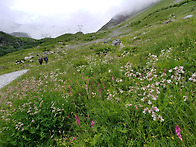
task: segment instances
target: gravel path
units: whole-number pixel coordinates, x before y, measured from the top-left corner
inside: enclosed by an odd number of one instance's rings
[[[14,72],[8,73],[9,74],[0,75],[0,89],[11,82],[12,81],[19,77],[20,76],[28,71],[28,69],[26,70],[22,70]]]

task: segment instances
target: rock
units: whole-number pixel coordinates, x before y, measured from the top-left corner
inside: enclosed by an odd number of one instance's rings
[[[105,43],[112,42],[112,40],[110,38],[105,41],[103,42]]]
[[[28,58],[28,56],[23,59],[25,60],[29,60],[35,57],[33,56],[29,56]]]
[[[117,40],[112,41],[112,45],[115,46],[116,46],[120,45],[121,41],[119,39],[115,39]]]
[[[16,60],[15,64],[17,65],[25,62],[25,60],[21,59],[23,60]]]
[[[167,24],[171,22],[174,22],[174,19],[171,19],[166,21],[165,20],[164,24]]]
[[[188,19],[193,17],[193,15],[186,15],[188,16],[184,17],[184,19]]]
[[[134,40],[138,39],[137,38],[137,36],[132,39]]]

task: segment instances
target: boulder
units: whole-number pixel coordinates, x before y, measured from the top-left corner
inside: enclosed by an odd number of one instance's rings
[[[25,60],[29,60],[33,58],[35,57],[33,56],[28,56],[30,57],[27,56],[23,59]]]
[[[121,41],[119,39],[115,39],[117,40],[112,41],[112,45],[115,46],[116,46],[120,45]]]
[[[184,17],[184,19],[188,19],[193,17],[193,15],[186,15],[188,16]]]

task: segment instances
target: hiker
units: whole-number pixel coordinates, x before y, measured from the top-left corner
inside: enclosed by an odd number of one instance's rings
[[[43,61],[42,55],[38,60],[40,64],[41,66]]]
[[[48,57],[46,56],[45,55],[44,59],[47,65],[48,59]]]

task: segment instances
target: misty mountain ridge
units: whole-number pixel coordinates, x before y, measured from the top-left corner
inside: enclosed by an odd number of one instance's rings
[[[110,29],[115,26],[135,16],[149,8],[158,2],[157,0],[157,2],[153,2],[148,5],[144,7],[140,7],[124,11],[115,15],[115,16],[111,18],[111,20],[98,30],[100,31],[108,29]]]
[[[14,32],[9,34],[16,37],[20,37],[31,38],[31,37],[28,33],[20,32]]]

